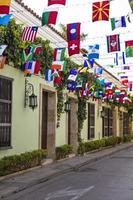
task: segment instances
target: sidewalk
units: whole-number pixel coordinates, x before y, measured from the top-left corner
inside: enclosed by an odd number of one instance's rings
[[[29,171],[30,170],[20,173],[16,173],[15,176],[13,175],[0,178],[0,199],[1,199],[10,195],[11,194],[21,191],[39,183],[44,182],[62,174],[64,174],[70,171],[75,170],[80,167],[103,158],[113,155],[113,154],[129,148],[133,148],[133,142],[129,142],[131,143],[122,144],[118,145],[118,146],[93,153],[90,153],[84,156],[78,156],[65,160],[42,166],[40,166]]]

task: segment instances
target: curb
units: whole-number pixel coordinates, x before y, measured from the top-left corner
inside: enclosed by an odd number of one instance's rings
[[[81,167],[82,167],[93,162],[95,162],[99,160],[103,160],[101,159],[109,157],[112,155],[121,151],[126,150],[124,149],[129,149],[133,147],[133,146],[132,142],[130,145],[116,149],[113,151],[109,153],[104,153],[106,154],[99,156],[101,155],[94,157],[96,158],[91,158],[87,161],[83,162],[79,164],[77,164],[74,166],[73,167],[71,166],[67,169],[62,170],[58,172],[56,172],[50,175],[43,177],[42,178],[35,181],[33,181],[27,185],[26,185],[22,187],[21,186],[17,189],[14,189],[14,190],[7,193],[3,195],[0,195],[0,199],[2,199],[8,197],[10,195],[17,193],[34,186],[41,183],[45,182],[52,179],[52,178],[56,178],[56,177],[67,173],[71,171],[75,171]],[[34,170],[34,169],[35,168],[31,169],[28,171]],[[11,177],[10,174],[9,176]],[[24,171],[23,173],[25,173]]]

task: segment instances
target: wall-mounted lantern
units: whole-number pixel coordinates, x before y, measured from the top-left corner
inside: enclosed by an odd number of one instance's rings
[[[100,117],[103,118],[105,117],[105,111],[103,109],[100,114]]]
[[[28,79],[25,79],[25,107],[29,105],[30,109],[31,107],[33,111],[37,106],[37,97],[34,93],[34,88],[33,84],[29,83]]]
[[[69,112],[71,108],[70,103],[69,101],[66,101],[64,105],[64,110],[67,112]]]

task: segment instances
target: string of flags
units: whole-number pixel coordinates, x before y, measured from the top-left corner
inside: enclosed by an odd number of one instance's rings
[[[123,95],[123,91],[114,87],[112,83],[108,84],[107,80],[103,76],[103,69],[97,66],[94,66],[95,60],[100,58],[100,44],[95,44],[93,45],[88,45],[87,59],[85,59],[81,68],[77,69],[71,69],[67,78],[67,89],[71,91],[79,91],[79,96],[91,96],[95,98],[100,98],[104,100],[115,101],[121,101],[122,103],[129,102],[129,100],[126,91]],[[109,0],[103,1],[92,3],[92,22],[101,21],[110,21],[112,31],[118,28],[128,27],[127,26],[126,16],[122,16],[115,18],[109,18],[110,6],[110,1]],[[54,48],[54,57],[52,65],[45,72],[45,81],[53,81],[54,85],[60,86],[62,82],[62,72],[65,72],[67,69],[67,64],[64,58],[66,48],[62,47],[63,48]],[[116,56],[114,60],[114,64],[119,65],[125,65],[126,63],[125,57],[133,57],[133,40],[125,41],[125,52],[122,52],[122,56],[118,54],[121,53],[120,40],[120,34],[106,36],[107,40],[107,53],[115,52]],[[30,44],[26,49],[23,49],[22,58],[22,69],[26,75],[37,74],[39,73],[41,64],[39,60],[35,59],[35,55],[39,55],[41,53],[42,47],[39,45]],[[66,24],[66,31],[68,47],[68,52],[69,56],[75,55],[80,53],[80,36],[81,22],[74,22],[76,23]],[[50,6],[57,4],[65,6],[66,4],[66,0],[48,0],[48,7],[43,11],[41,25],[43,26],[51,24],[55,25],[58,17],[59,8],[55,8]],[[11,0],[1,0],[0,5],[0,25],[4,26],[8,24],[12,15],[8,12],[10,12],[10,6]],[[39,27],[34,26],[32,27],[24,27],[22,34],[22,40],[26,41],[35,42],[37,33]],[[83,83],[82,73],[88,73],[90,68],[94,68],[94,75],[98,84],[99,83],[104,89],[97,89],[94,83],[90,81],[86,83]],[[121,76],[120,79],[122,85],[130,91],[132,91],[133,85],[131,81],[129,81],[127,76]],[[0,68],[2,68],[4,61],[5,57],[3,56],[5,49],[8,47],[4,44],[0,46]],[[123,66],[123,69],[126,70],[130,69],[130,66]]]

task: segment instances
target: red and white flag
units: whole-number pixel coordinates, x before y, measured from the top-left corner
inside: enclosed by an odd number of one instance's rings
[[[78,40],[71,40],[73,41],[69,41],[68,44],[68,50],[69,56],[76,54],[79,54],[80,52],[80,41]]]
[[[26,27],[23,29],[22,36],[22,40],[25,41],[29,41],[33,42],[35,40],[38,29],[39,28],[35,26],[33,27]]]

